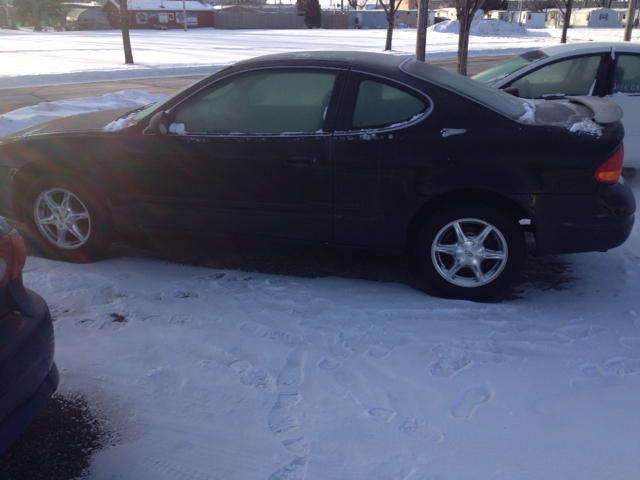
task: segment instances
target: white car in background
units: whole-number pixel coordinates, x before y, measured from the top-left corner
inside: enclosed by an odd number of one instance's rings
[[[492,67],[471,78],[493,87],[523,98],[562,99],[568,96],[594,96],[603,97],[619,105],[624,113],[622,120],[625,130],[625,151],[624,168],[640,169],[640,44],[627,42],[585,42],[570,44],[561,44],[527,52]]]

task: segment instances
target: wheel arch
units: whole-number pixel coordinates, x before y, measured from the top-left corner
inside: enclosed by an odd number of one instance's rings
[[[33,183],[40,179],[47,178],[65,178],[67,183],[82,186],[92,177],[86,173],[76,165],[57,164],[55,168],[39,162],[32,162],[19,169],[13,178],[11,195],[12,209],[16,220],[24,222],[25,220],[24,204],[25,198],[29,189]],[[93,183],[91,187],[95,194],[99,195],[104,202],[104,204],[111,218],[111,202],[107,194],[100,186]]]
[[[444,207],[453,204],[467,202],[474,202],[487,204],[502,210],[509,215],[516,221],[523,219],[531,219],[531,215],[527,212],[525,208],[509,197],[504,195],[489,191],[473,189],[461,189],[440,194],[430,199],[419,208],[412,218],[408,228],[405,243],[405,252],[412,252],[415,246],[416,240],[422,226],[429,216]],[[526,231],[523,227],[523,236]]]
[[[36,163],[29,163],[19,170],[13,178],[11,195],[12,209],[17,220],[25,222],[24,201],[27,193],[30,187],[37,179],[45,177],[52,174],[43,165]]]

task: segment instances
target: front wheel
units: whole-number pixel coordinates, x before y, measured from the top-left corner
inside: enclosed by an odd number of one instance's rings
[[[69,261],[84,262],[93,261],[108,248],[111,242],[111,229],[110,222],[105,210],[106,202],[98,192],[94,193],[60,179],[53,178],[36,180],[29,188],[24,202],[24,212],[25,220],[32,233],[40,238],[43,244],[52,255]]]
[[[516,220],[500,210],[490,205],[471,203],[462,203],[449,206],[438,211],[427,220],[419,234],[416,245],[416,259],[423,274],[432,288],[440,295],[445,297],[472,300],[483,300],[503,292],[515,282],[522,266],[526,250],[524,236]]]

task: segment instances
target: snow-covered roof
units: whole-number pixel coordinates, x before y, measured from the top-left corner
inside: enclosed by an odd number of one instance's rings
[[[183,4],[182,0],[127,0],[127,8],[130,10],[157,11],[183,11]],[[197,1],[191,0],[185,0],[185,7],[187,11],[208,10],[213,10],[212,6],[208,4],[203,4]],[[117,0],[108,0],[118,8],[120,8]]]

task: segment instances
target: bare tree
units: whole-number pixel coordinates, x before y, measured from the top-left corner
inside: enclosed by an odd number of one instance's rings
[[[629,3],[626,20],[626,24],[623,39],[625,41],[630,41],[635,17],[635,2],[631,1]],[[637,22],[636,25],[637,27]]]
[[[455,0],[455,5],[459,26],[459,31],[457,72],[463,75],[467,75],[467,64],[469,39],[471,24],[476,13],[484,3],[484,0]]]
[[[134,63],[133,59],[129,33],[129,24],[130,22],[128,9],[127,4],[127,0],[119,0],[120,10],[120,22],[122,34],[125,57],[125,64],[132,64]]]
[[[570,24],[573,0],[555,0],[557,6],[563,14],[563,22],[562,33],[560,43],[565,44],[567,37],[567,31]]]
[[[359,10],[363,9],[366,5],[367,4],[367,0],[348,0],[348,4],[351,8],[355,10]]]
[[[386,51],[391,50],[392,46],[392,41],[394,22],[395,15],[398,8],[400,4],[400,0],[388,0],[390,4],[386,5],[382,0],[378,0],[378,3],[382,6],[385,11],[387,22],[387,33],[385,46],[384,50]]]
[[[523,10],[527,10],[533,12],[545,12],[549,9],[556,8],[557,6],[554,0],[533,0],[529,1],[523,2]]]

